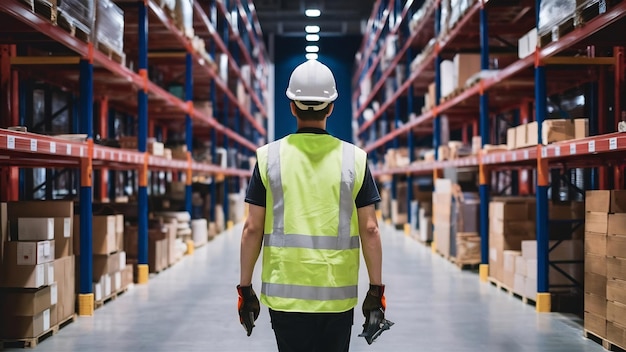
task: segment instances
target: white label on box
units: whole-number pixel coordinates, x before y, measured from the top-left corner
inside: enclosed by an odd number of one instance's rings
[[[51,292],[51,306],[56,305],[58,302],[58,289],[56,284],[54,284],[50,286]]]
[[[40,287],[44,285],[45,283],[45,275],[46,277],[45,265],[38,265],[37,264],[36,269],[35,286]]]
[[[102,299],[102,287],[100,283],[94,283],[93,286],[94,300],[97,301],[101,301]]]
[[[617,148],[617,138],[615,137],[609,139],[609,149],[612,150],[616,150]]]
[[[11,136],[8,136],[7,139],[7,149],[15,149],[15,137]]]
[[[80,157],[83,157],[84,155],[84,148],[82,147],[80,147]]]
[[[121,290],[121,272],[116,272],[114,275],[114,289],[116,292],[120,290]]]
[[[555,154],[557,157],[561,155],[561,149],[558,145],[555,149]]]
[[[46,331],[50,329],[50,309],[46,309],[43,313],[43,330]]]
[[[126,253],[123,251],[121,251],[119,256],[120,260],[120,270],[121,270],[125,269],[126,265]]]
[[[72,153],[72,149],[71,145],[68,144],[66,147],[66,153],[67,155],[71,155]]]
[[[528,150],[524,150],[524,159],[527,160],[529,159],[529,152]]]
[[[572,143],[571,145],[570,143],[570,155],[575,155],[576,153],[576,144]]]
[[[595,141],[589,141],[588,144],[588,152],[591,153],[595,153]]]
[[[517,161],[517,153],[514,152],[512,155],[512,159],[514,162]]]
[[[490,248],[490,252],[489,250],[490,255],[490,259],[494,261],[494,262],[497,261],[497,252],[495,248]]]
[[[49,285],[55,282],[55,274],[53,262],[48,265],[48,267],[47,284]]]
[[[63,223],[63,237],[66,238],[70,238],[71,234],[71,219],[69,218],[64,218]]]
[[[31,139],[30,142],[30,151],[35,152],[37,151],[37,140],[35,139]]]
[[[56,153],[56,143],[54,142],[50,142],[49,147],[50,149],[50,153]]]
[[[107,275],[104,275],[104,296],[107,297],[111,295],[112,293],[112,282],[111,277],[109,274],[105,274]]]
[[[548,151],[546,147],[542,147],[541,150],[541,154],[542,158],[546,158],[548,155]]]
[[[50,242],[44,242],[42,246],[42,250],[44,258],[45,257],[49,257],[51,253],[50,254],[51,250]]]

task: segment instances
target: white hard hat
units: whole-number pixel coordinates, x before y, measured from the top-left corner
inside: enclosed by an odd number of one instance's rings
[[[334,77],[331,71],[328,67],[316,60],[309,60],[300,65],[292,72],[286,94],[289,99],[293,100],[300,109],[305,110],[312,108],[317,111],[325,108],[328,104],[336,99],[338,95]],[[302,104],[303,101],[310,101],[323,103],[316,106]]]

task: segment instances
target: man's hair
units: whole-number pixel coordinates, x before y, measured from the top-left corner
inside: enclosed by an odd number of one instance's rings
[[[313,109],[304,110],[300,109],[296,104],[295,108],[297,117],[302,120],[309,121],[320,121],[324,120],[330,109],[333,103],[331,102],[323,109],[318,111],[314,111]],[[298,101],[301,103],[308,106],[313,106],[320,105],[320,102],[314,101]]]

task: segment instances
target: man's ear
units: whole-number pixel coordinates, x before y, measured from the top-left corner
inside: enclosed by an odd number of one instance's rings
[[[296,111],[296,107],[294,102],[292,100],[290,103],[290,107],[292,115],[295,117],[297,117]]]
[[[325,117],[327,118],[332,114],[334,107],[334,103],[330,103],[329,105],[329,109],[328,112]]]

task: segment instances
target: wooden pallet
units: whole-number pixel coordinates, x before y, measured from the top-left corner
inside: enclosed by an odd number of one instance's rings
[[[120,64],[125,65],[126,61],[126,57],[124,53],[119,53],[116,51],[108,47],[106,44],[98,42],[97,44],[96,42],[96,48],[103,53],[108,56],[108,58]]]
[[[57,11],[56,2],[53,4],[45,0],[23,0],[23,3],[28,7],[29,7],[31,11],[48,20],[52,23],[56,25],[57,21],[58,12]]]
[[[91,42],[91,33],[87,33],[80,27],[75,25],[75,20],[67,16],[60,12],[57,17],[57,24],[62,28],[67,31],[70,35],[84,42]]]
[[[488,277],[488,281],[493,285],[497,287],[498,289],[503,291],[509,295],[513,297],[515,297],[521,300],[524,304],[535,305],[536,305],[536,303],[535,299],[530,298],[519,294],[519,293],[514,292],[513,289],[496,279],[492,277]]]
[[[576,28],[575,24],[576,22],[576,14],[574,14],[557,24],[551,27],[551,29],[543,32],[539,34],[538,43],[540,47],[544,47],[553,42],[557,41],[565,35],[572,31]]]
[[[95,301],[94,304],[94,309],[98,309],[105,305],[106,304],[117,299],[118,297],[122,295],[128,291],[129,287],[125,287],[120,290],[120,291],[112,293],[112,294],[104,298],[100,301]]]
[[[478,270],[480,263],[481,262],[469,261],[463,261],[457,260],[455,263],[457,267],[461,270]]]
[[[584,329],[583,334],[584,337],[593,341],[603,346],[604,349],[609,351],[620,352],[626,352],[626,349],[623,348],[618,345],[613,343],[605,338],[600,336],[597,334],[586,329]]]
[[[73,322],[74,322],[76,318],[76,314],[72,314],[71,316],[65,319],[53,326],[49,329],[38,336],[33,338],[15,339],[10,339],[0,340],[0,349],[9,348],[35,348],[40,343],[49,337],[57,334],[59,331],[61,329]]]

